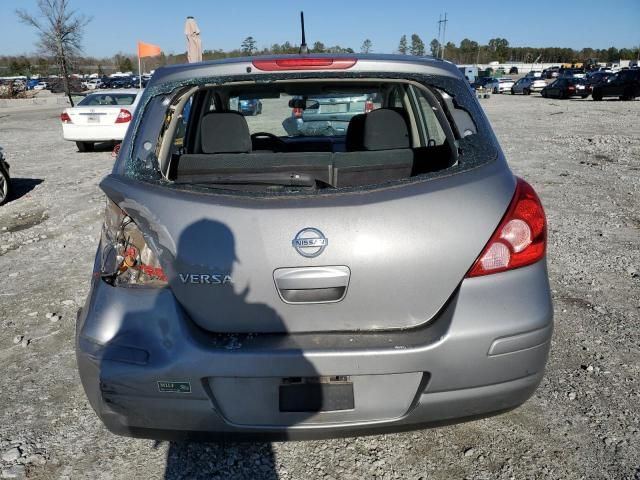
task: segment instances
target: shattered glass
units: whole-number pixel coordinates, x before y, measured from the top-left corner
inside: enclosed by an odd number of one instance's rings
[[[220,85],[238,82],[268,83],[281,80],[314,79],[381,79],[413,81],[425,86],[443,91],[452,97],[455,107],[468,112],[478,131],[457,139],[458,159],[454,165],[439,171],[425,173],[404,179],[363,187],[351,187],[304,192],[308,195],[324,195],[366,191],[413,183],[464,172],[494,161],[498,158],[498,144],[487,119],[473,93],[465,82],[457,78],[442,75],[383,72],[379,73],[365,72],[358,73],[350,72],[331,73],[317,72],[288,72],[270,74],[204,77],[160,83],[145,89],[137,111],[144,115],[136,115],[130,129],[128,148],[123,148],[114,171],[134,179],[175,188],[233,196],[283,196],[298,195],[298,192],[275,192],[262,195],[251,192],[212,190],[201,186],[184,184],[177,185],[165,179],[160,172],[158,158],[159,138],[166,121],[169,106],[188,89],[197,86],[214,87]]]

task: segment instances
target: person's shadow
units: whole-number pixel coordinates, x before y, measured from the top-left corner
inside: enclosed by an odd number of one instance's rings
[[[173,264],[174,268],[167,273],[173,292],[193,321],[223,325],[234,325],[240,330],[251,332],[250,323],[274,326],[284,331],[282,320],[274,309],[265,304],[248,302],[249,286],[234,285],[234,266],[242,260],[237,258],[234,235],[224,223],[202,219],[185,228],[179,239]],[[170,441],[164,478],[169,480],[206,478],[263,479],[278,479],[271,443],[234,443],[226,441],[204,442],[198,437],[198,441]],[[264,403],[248,401],[255,409],[244,418],[241,409],[232,404],[240,403],[246,406],[246,387],[242,387],[235,393],[216,398],[216,383],[210,383],[210,393],[213,397],[211,415],[217,415],[226,423],[250,427],[256,417],[270,419],[265,424],[278,425],[278,420],[286,417],[285,424],[291,426],[293,418],[298,422],[306,416],[298,412],[292,417],[285,416],[279,411],[278,397]],[[233,346],[233,355],[242,355],[243,348],[251,348],[251,339],[245,338]],[[229,337],[235,342],[236,335],[218,334],[223,348],[229,348]],[[240,377],[235,379],[223,379],[232,383],[223,383],[218,393],[238,381],[241,385],[246,379]],[[256,398],[268,399],[274,395],[256,392]],[[300,351],[296,362],[309,364]],[[261,336],[258,326],[251,336]],[[278,392],[277,386],[272,386],[270,391]],[[236,403],[233,396],[238,395]]]

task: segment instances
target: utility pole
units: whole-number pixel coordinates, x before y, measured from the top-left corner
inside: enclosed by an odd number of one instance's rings
[[[441,42],[441,38],[442,18],[442,14],[440,14],[438,24],[438,51],[436,57],[437,58],[441,57],[440,56],[441,51],[442,47]]]
[[[438,40],[440,43],[440,58],[444,58],[444,54],[446,37],[446,25],[448,21],[447,18],[447,13],[445,12],[443,19],[441,14],[438,23],[438,27],[439,31],[438,36]],[[442,31],[442,36],[440,35]]]

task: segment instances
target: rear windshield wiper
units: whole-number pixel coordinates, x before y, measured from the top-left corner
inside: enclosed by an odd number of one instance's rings
[[[223,175],[214,174],[198,175],[188,175],[177,179],[176,183],[184,184],[187,183],[205,185],[209,184],[224,185],[276,185],[285,186],[316,187],[316,180],[313,176],[306,174],[287,172],[273,172],[271,173],[242,173]]]

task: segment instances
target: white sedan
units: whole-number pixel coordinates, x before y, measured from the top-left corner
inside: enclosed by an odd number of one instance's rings
[[[511,89],[511,94],[521,93],[524,95],[528,95],[534,92],[540,92],[547,84],[544,80],[540,78],[528,77],[523,77],[516,82]]]
[[[63,130],[63,139],[75,142],[80,152],[92,151],[96,142],[114,142],[122,140],[132,119],[137,105],[142,94],[142,90],[134,89],[112,91],[102,91],[89,94],[74,107],[65,109],[60,116]]]
[[[486,84],[485,85],[485,89],[491,90],[494,94],[498,93],[502,93],[510,91],[514,84],[513,78],[507,77],[499,77],[501,78],[496,78]]]

